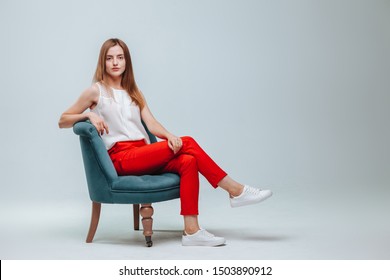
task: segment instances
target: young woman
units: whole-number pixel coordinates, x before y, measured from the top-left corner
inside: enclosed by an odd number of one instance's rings
[[[150,110],[143,95],[137,86],[134,78],[130,53],[125,43],[117,38],[105,41],[101,48],[93,85],[85,90],[74,104],[61,115],[59,122],[59,128],[69,128],[79,121],[89,119],[101,136],[116,169],[119,175],[131,175],[154,174],[166,172],[173,172],[179,174],[181,178],[180,183],[181,214],[184,218],[184,233],[182,239],[182,244],[188,246],[217,246],[225,243],[225,238],[215,236],[200,228],[198,221],[199,172],[207,179],[214,188],[220,187],[229,193],[231,206],[235,207],[258,203],[273,195],[271,191],[258,189],[243,185],[235,181],[213,161],[191,137],[178,137],[168,131],[155,119]],[[151,144],[147,134],[141,122],[141,118],[152,133],[164,141]]]

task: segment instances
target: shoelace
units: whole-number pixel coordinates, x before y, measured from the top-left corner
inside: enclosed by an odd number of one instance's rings
[[[255,194],[259,194],[261,191],[261,189],[253,188],[254,187],[250,187],[246,188],[246,191],[249,193]]]

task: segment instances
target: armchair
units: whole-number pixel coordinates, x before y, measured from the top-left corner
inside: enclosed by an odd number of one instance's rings
[[[134,230],[139,230],[139,215],[142,216],[143,233],[148,247],[151,247],[153,243],[151,239],[153,233],[152,228],[153,218],[152,220],[153,210],[151,203],[159,202],[179,198],[179,188],[180,178],[177,174],[169,173],[158,175],[128,176],[118,176],[102,140],[94,126],[88,121],[77,122],[73,127],[73,132],[79,136],[89,195],[92,202],[92,213],[90,226],[86,241],[87,243],[91,243],[93,239],[98,225],[102,203],[107,204],[133,204]],[[150,132],[144,123],[145,128],[148,133],[152,143],[157,141],[155,136]]]

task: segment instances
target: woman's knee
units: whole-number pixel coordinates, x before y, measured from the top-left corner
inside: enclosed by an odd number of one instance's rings
[[[189,147],[196,145],[198,145],[196,141],[193,137],[189,136],[185,136],[181,137],[181,138],[183,142],[183,145]]]
[[[163,168],[158,171],[163,172],[172,172],[177,173],[180,175],[182,175],[186,173],[193,173],[198,172],[198,167],[196,158],[194,156],[187,154],[178,154],[175,158],[168,162]]]
[[[179,156],[179,163],[180,161],[179,167],[182,171],[192,169],[197,170],[197,161],[195,157],[191,155],[184,154]]]

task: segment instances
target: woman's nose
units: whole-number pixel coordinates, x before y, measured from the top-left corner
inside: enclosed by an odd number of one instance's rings
[[[116,65],[118,65],[118,61],[115,57],[113,60],[113,64]]]

